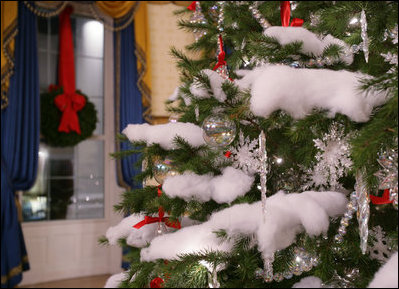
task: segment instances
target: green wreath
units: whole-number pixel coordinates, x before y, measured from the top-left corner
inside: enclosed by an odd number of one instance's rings
[[[89,101],[87,96],[77,89],[77,92],[86,98],[86,104],[81,110],[77,112],[81,131],[81,136],[74,131],[67,133],[58,131],[58,127],[60,123],[62,112],[58,109],[54,103],[54,100],[56,96],[63,93],[62,87],[41,94],[41,100],[40,104],[41,112],[41,129],[42,141],[51,146],[58,147],[62,147],[73,146],[86,139],[91,136],[96,127],[96,124],[98,120],[97,116],[97,112],[93,103]]]

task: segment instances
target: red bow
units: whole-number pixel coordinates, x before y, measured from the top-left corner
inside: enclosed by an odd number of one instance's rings
[[[54,100],[55,105],[63,112],[58,130],[59,131],[68,133],[73,130],[79,134],[81,133],[77,111],[81,110],[86,104],[86,99],[82,95],[75,93],[71,94],[62,94],[57,96]]]
[[[281,21],[283,27],[292,26],[302,26],[304,21],[302,20],[304,19],[294,18],[293,18],[291,23],[289,26],[290,16],[290,12],[291,14],[290,7],[290,1],[281,1],[280,5],[280,9]]]
[[[143,221],[142,221],[138,223],[133,226],[134,228],[139,229],[145,225],[160,222],[164,222],[166,226],[178,229],[182,228],[181,227],[181,225],[179,221],[177,219],[175,222],[171,222],[169,219],[169,217],[164,217],[164,213],[162,209],[159,209],[159,215],[160,216],[156,217],[145,216]]]
[[[73,11],[72,7],[69,6],[61,12],[59,19],[60,24],[59,49],[59,69],[58,74],[59,85],[63,87],[64,93],[56,97],[54,101],[56,106],[63,112],[58,130],[59,131],[68,133],[73,130],[79,134],[81,133],[77,111],[81,110],[86,105],[86,100],[84,96],[76,93],[75,86],[75,78],[74,55],[72,32],[70,15]]]
[[[392,203],[394,201],[389,199],[389,194],[390,190],[389,189],[385,189],[383,194],[382,197],[378,197],[370,194],[370,198],[371,202],[375,205],[386,204]]]
[[[180,221],[176,220],[175,222],[171,222],[168,217],[164,217],[164,211],[162,207],[159,207],[158,212],[158,217],[153,217],[145,216],[144,220],[140,222],[133,226],[134,228],[138,229],[145,225],[158,222],[164,222],[166,226],[178,229],[182,228],[181,227]],[[160,184],[157,188],[158,192],[158,196],[159,198],[162,194],[161,186]]]
[[[193,1],[187,8],[187,9],[192,11],[196,11],[196,1]]]

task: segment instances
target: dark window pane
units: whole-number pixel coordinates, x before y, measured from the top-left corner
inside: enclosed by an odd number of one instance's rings
[[[68,205],[72,203],[71,198],[74,193],[74,179],[63,179],[59,180],[50,180],[50,189],[51,193],[50,202],[50,220],[61,219],[65,219],[67,211]]]
[[[50,175],[51,177],[60,176],[73,176],[73,164],[72,160],[64,159],[66,160],[59,160],[51,159],[50,162]]]

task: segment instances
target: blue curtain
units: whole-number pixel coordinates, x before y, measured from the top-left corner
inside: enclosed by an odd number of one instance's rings
[[[8,97],[9,101],[9,106],[1,111],[1,288],[15,287],[22,279],[22,271],[29,270],[29,263],[21,226],[18,220],[15,192],[19,190],[28,190],[34,183],[36,177],[38,156],[40,122],[39,89],[36,31],[36,16],[28,10],[21,0],[18,4],[18,33],[15,40],[15,72],[10,81],[9,93]]]
[[[117,116],[119,113],[119,134],[129,124],[140,124],[144,122],[142,100],[142,96],[137,83],[138,79],[137,62],[137,58],[135,52],[135,45],[134,22],[133,25],[129,25],[126,29],[122,30],[119,35],[114,33],[116,57],[115,61],[118,67],[119,62],[119,71],[117,71],[116,77],[119,77],[119,96],[117,92],[115,96],[119,98],[119,111],[116,111]],[[130,155],[121,159],[120,170],[123,184],[118,177],[118,184],[124,186],[128,185],[132,189],[140,188],[143,185],[134,181],[134,176],[141,171],[135,165],[138,159],[139,155]],[[129,253],[129,248],[124,248],[123,253],[122,268],[127,269],[130,267],[130,263],[125,260],[125,256]],[[131,148],[129,142],[121,142],[119,148],[120,152]]]
[[[119,124],[120,132],[129,124],[140,124],[144,121],[143,116],[142,97],[137,84],[138,79],[137,64],[137,58],[135,54],[135,44],[134,23],[125,29],[120,32],[120,87],[120,97]],[[133,178],[139,171],[134,165],[138,158],[137,154],[131,156],[125,157],[121,160],[122,164],[122,172],[123,180],[131,188],[137,188],[141,186],[141,184],[135,184]],[[128,142],[122,142],[120,146],[121,151],[131,148]]]

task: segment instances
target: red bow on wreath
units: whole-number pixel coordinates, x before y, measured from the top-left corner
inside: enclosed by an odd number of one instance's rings
[[[59,85],[63,87],[63,94],[57,96],[54,101],[57,108],[63,112],[58,130],[58,131],[67,133],[74,131],[79,134],[81,133],[77,111],[81,110],[85,105],[86,101],[85,97],[77,93],[75,89],[75,79],[74,56],[72,32],[71,26],[70,15],[73,10],[71,6],[69,6],[60,14],[59,23],[60,21],[59,60],[59,67],[58,74]]]

